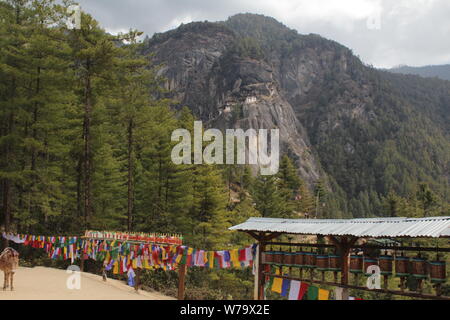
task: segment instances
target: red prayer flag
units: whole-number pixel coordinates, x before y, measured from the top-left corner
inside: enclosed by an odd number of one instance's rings
[[[240,251],[239,249],[239,261],[242,262],[246,261],[246,251],[245,249],[241,249]]]
[[[309,287],[309,284],[307,283],[301,282],[300,289],[299,288],[299,293],[298,300],[303,300],[303,298],[307,291]]]

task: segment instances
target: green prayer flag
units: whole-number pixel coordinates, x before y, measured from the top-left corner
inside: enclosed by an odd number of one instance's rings
[[[268,282],[267,283],[265,287],[266,290],[272,288],[273,284],[273,282],[274,278],[272,277],[270,277]]]
[[[314,286],[309,286],[307,293],[307,300],[318,300],[318,296],[319,288]]]
[[[188,248],[184,249],[182,253],[181,253],[182,255],[182,259],[181,257],[180,263],[181,265],[185,265],[187,261],[187,257],[188,249],[186,249]]]

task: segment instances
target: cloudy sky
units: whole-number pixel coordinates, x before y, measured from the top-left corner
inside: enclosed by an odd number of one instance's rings
[[[150,36],[154,33],[176,28],[179,24],[194,21],[219,21],[237,13],[257,13],[271,16],[302,34],[316,33],[339,42],[352,49],[364,62],[379,67],[389,67],[405,64],[415,66],[450,63],[450,0],[268,0],[78,0],[82,8],[96,17],[109,32],[127,31],[130,27],[143,31]]]

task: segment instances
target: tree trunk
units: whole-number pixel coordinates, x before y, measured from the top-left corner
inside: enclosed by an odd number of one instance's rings
[[[3,202],[4,228],[4,230],[6,233],[10,232],[11,224],[11,213],[12,191],[12,184],[11,179],[5,178],[2,180]],[[5,165],[7,169],[10,166],[16,162],[11,158],[12,152],[10,143],[7,143],[4,149]],[[15,116],[12,110],[9,115],[6,127],[5,134],[9,135],[13,132],[14,128],[14,120]],[[11,97],[14,97],[16,93],[16,82],[14,77],[12,84]],[[9,241],[5,239],[4,242],[4,246],[7,247],[9,246]]]
[[[127,223],[129,232],[132,231],[132,215],[134,202],[133,191],[133,176],[134,172],[133,159],[133,142],[134,144],[133,129],[134,125],[132,119],[130,119],[128,127],[128,182],[127,180],[128,192],[127,215],[128,219]]]
[[[91,162],[91,132],[90,132],[92,117],[92,93],[90,73],[90,61],[87,61],[87,73],[85,81],[84,102],[84,146],[84,161],[83,165],[84,173],[84,209],[85,227],[89,229],[89,224],[92,212],[91,189],[91,181],[92,183],[91,170],[92,165]]]
[[[33,118],[32,133],[32,137],[35,141],[37,138],[37,131],[36,126],[38,119],[38,111],[39,107],[38,102],[35,102],[33,110]],[[31,154],[31,170],[34,171],[36,170],[36,150],[33,146]],[[37,69],[36,92],[35,90],[36,95],[38,95],[40,91],[40,79],[41,69],[39,66]]]
[[[3,197],[3,204],[4,224],[4,228],[6,233],[10,232],[11,216],[11,183],[9,179],[4,179],[2,183]],[[5,239],[4,240],[4,246],[5,248],[9,246],[9,241]]]
[[[83,164],[83,158],[80,154],[78,161],[77,168],[77,211],[80,218],[84,216],[83,210],[82,199],[82,190],[83,170],[82,171]],[[83,131],[84,133],[84,128]]]

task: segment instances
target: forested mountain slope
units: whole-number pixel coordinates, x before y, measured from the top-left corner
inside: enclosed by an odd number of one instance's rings
[[[220,127],[262,128],[279,127],[284,151],[295,159],[301,176],[312,186],[322,179],[333,192],[327,202],[331,209],[327,215],[363,217],[383,214],[382,202],[392,192],[407,198],[417,194],[421,183],[429,184],[441,202],[448,203],[448,193],[450,146],[450,82],[393,74],[376,70],[363,64],[350,50],[339,44],[316,35],[301,35],[271,18],[250,14],[240,14],[218,23],[201,22],[182,25],[178,29],[146,39],[145,52],[154,54],[156,63],[164,66],[159,74],[167,78],[166,88],[172,91],[170,96],[178,100],[180,106],[188,106],[193,113],[211,126]],[[441,207],[438,212],[446,211]]]
[[[450,81],[450,65],[434,65],[430,66],[415,67],[407,66],[401,66],[392,68],[387,70],[387,71],[395,73],[403,74],[418,75],[422,77],[432,78],[436,77],[441,79]]]

